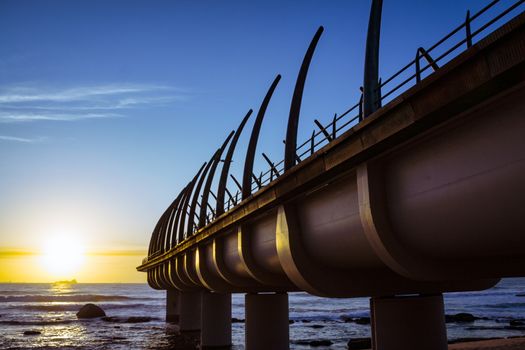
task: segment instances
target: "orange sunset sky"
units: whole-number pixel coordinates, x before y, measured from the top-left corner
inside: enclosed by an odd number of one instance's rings
[[[299,143],[311,136],[315,118],[325,123],[358,101],[362,84],[369,1],[277,1],[241,2],[158,1],[154,6],[148,1],[0,1],[0,197],[0,282],[50,282],[74,278],[81,282],[146,282],[146,275],[135,270],[146,254],[151,233],[163,211],[238,123],[250,108],[256,110],[277,72],[282,78],[269,106],[260,133],[254,172],[266,171],[268,166],[259,153],[264,152],[273,161],[282,160],[288,113],[298,71],[308,44],[319,25],[326,27],[308,74],[301,110]],[[404,0],[384,2],[381,44],[381,77],[388,76],[413,59],[418,47],[428,47],[464,20],[467,9],[478,9],[481,5],[469,0],[438,2]],[[245,131],[239,141],[230,172],[241,179],[244,153],[250,134]]]

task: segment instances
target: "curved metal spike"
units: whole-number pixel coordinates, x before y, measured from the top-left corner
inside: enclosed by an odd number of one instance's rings
[[[314,119],[314,122],[319,128],[325,137],[328,141],[329,142],[333,141],[332,140],[332,136],[320,122],[316,119]]]
[[[379,53],[380,35],[382,4],[383,0],[372,0],[371,8],[368,27],[366,46],[364,72],[363,95],[363,118],[367,117],[378,109],[380,104],[379,91],[380,87],[378,77],[379,79]]]
[[[158,241],[158,236],[161,231],[165,216],[170,209],[172,209],[170,216],[171,218],[174,210],[175,211],[183,197],[186,190],[189,184],[181,190],[175,199],[165,211],[161,216],[158,221],[152,234],[152,236],[149,249],[148,254],[149,255],[153,254],[153,248],[159,246]],[[166,240],[166,249],[169,249],[169,235]],[[169,224],[167,228],[169,230]]]
[[[301,106],[303,91],[309,67],[314,52],[320,37],[324,29],[321,25],[314,36],[308,48],[303,60],[296,82],[291,104],[287,128],[285,147],[285,152],[284,171],[286,171],[296,164],[297,132]]]
[[[176,220],[174,227],[178,229],[177,234],[177,243],[179,243],[185,238],[183,237],[184,231],[184,223],[187,209],[192,192],[196,182],[207,165],[206,161],[201,167],[188,186],[184,198],[183,202],[178,211],[178,221]]]
[[[259,190],[262,186],[262,182],[261,184],[260,178],[259,178],[252,173],[252,178],[253,180],[256,184]]]
[[[159,231],[159,227],[161,224],[162,218],[164,217],[165,211],[161,216],[157,222],[157,223],[155,226],[151,236],[150,243],[148,251],[148,256],[149,256],[156,252],[155,251],[158,233]]]
[[[237,142],[246,123],[254,110],[250,109],[242,120],[239,126],[236,131],[234,136],[231,142],[225,158],[224,163],[219,181],[217,192],[216,205],[216,217],[217,217],[224,213],[224,203],[227,182],[230,166]]]
[[[175,200],[174,199],[172,213],[168,222],[166,230],[165,247],[166,251],[173,247],[172,242],[173,226],[173,222],[174,220],[181,201],[183,197],[183,194],[187,186],[179,193],[179,194]]]
[[[229,188],[225,188],[226,193],[228,194],[229,200],[228,202],[230,203],[234,203],[234,205],[236,205],[235,200],[233,196],[229,190],[227,189]],[[238,193],[237,191],[236,193]]]
[[[159,236],[161,234],[164,222],[165,222],[165,218],[171,207],[173,203],[173,201],[166,209],[160,217],[155,227],[151,237],[150,244],[149,255],[154,254],[161,250],[161,246]]]
[[[151,238],[149,242],[148,255],[149,256],[155,253],[155,249],[157,241],[157,237],[161,220],[164,215],[164,213],[163,212],[156,224],[151,233]]]
[[[171,246],[176,246],[180,241],[178,233],[179,223],[181,214],[183,210],[184,205],[185,205],[191,183],[191,181],[186,187],[182,196],[178,207],[176,213],[172,226]]]
[[[206,214],[208,205],[209,195],[211,187],[217,166],[220,161],[222,155],[228,143],[235,133],[236,132],[232,131],[231,132],[223,143],[221,147],[218,151],[217,156],[214,158],[213,163],[209,171],[208,177],[205,184],[201,201],[201,205],[199,215],[199,219],[198,228],[202,227],[206,225]]]
[[[275,175],[275,177],[279,177],[281,175],[275,166],[275,162],[274,164],[267,155],[263,152],[262,155],[270,167],[271,172],[270,175],[270,181],[274,180],[273,179],[273,175]]]
[[[170,205],[165,211],[161,220],[161,224],[157,235],[157,239],[156,246],[157,244],[156,250],[161,252],[162,254],[164,246],[163,241],[165,237],[166,229],[166,225],[172,212],[172,205]]]
[[[246,155],[244,167],[242,187],[242,198],[243,200],[251,195],[252,191],[251,188],[251,184],[253,169],[254,159],[261,125],[268,105],[275,89],[277,85],[281,78],[281,74],[278,74],[271,85],[264,98],[260,107],[255,121],[253,126],[251,135]]]
[[[187,220],[186,225],[187,225],[186,232],[187,236],[190,236],[193,230],[195,215],[196,208],[197,206],[197,202],[199,198],[200,191],[205,179],[208,172],[210,168],[215,161],[218,156],[220,149],[218,149],[213,155],[207,164],[198,181],[194,191],[190,206],[189,207],[189,211]],[[181,222],[181,226],[184,224]]]
[[[171,248],[170,243],[171,232],[170,228],[172,223],[178,207],[178,203],[174,203],[171,209],[170,214],[167,219],[166,222],[165,226],[162,231],[164,231],[162,241],[161,240],[162,250],[165,252],[169,250]]]
[[[230,173],[230,176],[238,188],[240,192],[241,190],[242,192],[242,187],[239,182],[232,173],[231,175]]]
[[[155,250],[163,252],[166,251],[168,245],[166,241],[166,236],[168,232],[170,222],[173,216],[180,197],[181,197],[182,191],[168,207],[164,213],[163,216],[159,222],[161,223],[159,229],[157,236],[157,243],[156,241],[157,249]]]

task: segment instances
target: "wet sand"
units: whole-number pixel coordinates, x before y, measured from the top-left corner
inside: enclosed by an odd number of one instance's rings
[[[494,339],[487,340],[473,341],[468,341],[451,344],[450,343],[447,350],[525,350],[525,337],[518,337],[514,338]],[[370,349],[363,349],[366,350],[372,350]]]
[[[525,337],[518,338],[496,339],[490,340],[476,341],[472,342],[458,343],[449,345],[449,350],[525,350]]]

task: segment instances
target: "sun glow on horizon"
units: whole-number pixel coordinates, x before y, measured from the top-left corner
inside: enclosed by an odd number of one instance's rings
[[[77,237],[70,235],[63,234],[48,237],[43,244],[41,259],[43,266],[50,276],[56,279],[70,279],[75,278],[75,274],[78,273],[84,262],[85,258],[85,249],[81,241]]]

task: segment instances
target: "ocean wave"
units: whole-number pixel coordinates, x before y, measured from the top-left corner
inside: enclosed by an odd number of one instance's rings
[[[79,322],[76,320],[61,320],[39,321],[24,321],[8,320],[2,321],[4,320],[0,321],[0,325],[11,325],[32,326],[39,326],[54,325],[69,324],[75,322]]]
[[[289,319],[294,321],[295,322],[301,322],[305,323],[314,322],[322,322],[337,323],[344,322],[341,317],[340,315],[335,316],[319,315],[291,315],[290,314]]]
[[[293,307],[289,307],[289,311],[291,312],[310,313],[308,312],[315,313],[331,313],[329,314],[337,313],[339,314],[353,312],[357,312],[362,311],[361,309],[357,307],[349,308],[340,308],[316,307],[312,305],[305,305],[303,306]]]
[[[0,290],[0,295],[14,295],[27,294],[27,291],[11,290]]]
[[[493,308],[498,309],[496,308],[507,309],[523,308],[525,307],[525,303],[521,302],[518,302],[514,303],[510,302],[508,303],[502,303],[494,304],[480,305],[477,307]]]
[[[31,304],[29,305],[13,306],[12,309],[21,309],[31,311],[57,312],[74,311],[78,311],[82,305],[74,304],[55,304],[47,305]],[[98,304],[104,310],[133,308],[133,309],[148,306],[144,304]]]
[[[0,297],[0,303],[5,302],[89,302],[112,301],[120,301],[136,299],[149,299],[147,298],[135,298],[126,296],[114,295],[108,295],[88,294],[86,295],[36,295],[10,296],[6,296]]]

